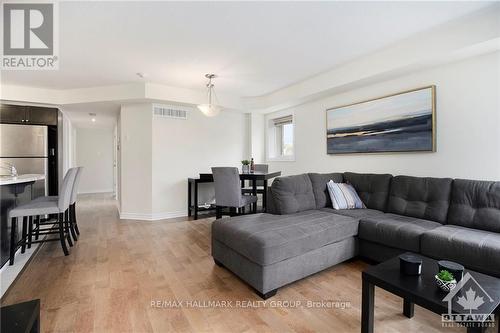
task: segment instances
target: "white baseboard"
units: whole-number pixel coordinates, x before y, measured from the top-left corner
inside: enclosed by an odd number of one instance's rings
[[[115,191],[112,189],[98,189],[96,190],[91,190],[79,191],[78,194],[89,194],[106,193],[112,193]]]
[[[145,214],[137,213],[121,212],[119,213],[120,219],[140,220],[145,221],[153,221],[182,217],[188,216],[187,215],[185,211],[178,211],[176,212],[167,212],[157,213]]]

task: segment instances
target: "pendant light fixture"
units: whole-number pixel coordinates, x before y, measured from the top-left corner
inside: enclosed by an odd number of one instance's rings
[[[209,117],[213,117],[217,115],[218,115],[221,110],[221,108],[216,104],[217,100],[217,99],[214,88],[214,85],[211,80],[217,77],[215,74],[206,74],[205,77],[209,80],[206,86],[208,89],[208,104],[201,104],[197,106],[200,111],[206,116]]]

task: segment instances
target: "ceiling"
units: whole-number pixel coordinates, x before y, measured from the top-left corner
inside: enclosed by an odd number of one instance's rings
[[[415,34],[480,9],[492,3],[485,2],[247,2],[60,2],[60,64],[58,71],[3,71],[1,83],[58,89],[80,88],[145,81],[192,89],[203,89],[205,72],[214,72],[220,76],[216,81],[217,90],[238,96],[257,96],[269,93],[330,69],[342,63],[367,54]],[[146,79],[138,78],[137,72],[146,73]]]

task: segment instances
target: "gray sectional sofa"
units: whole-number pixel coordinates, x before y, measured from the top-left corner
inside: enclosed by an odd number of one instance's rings
[[[224,266],[252,286],[262,298],[272,297],[280,287],[357,256],[380,262],[404,252],[410,251],[438,259],[446,259],[459,262],[468,268],[500,277],[500,182],[481,181],[443,178],[425,178],[384,174],[359,174],[347,172],[343,173],[320,174],[314,173],[277,178],[269,189],[267,213],[239,216],[216,220],[212,226],[212,254],[216,264]],[[325,184],[331,179],[337,182],[347,182],[352,184],[367,208],[350,210],[334,210]]]

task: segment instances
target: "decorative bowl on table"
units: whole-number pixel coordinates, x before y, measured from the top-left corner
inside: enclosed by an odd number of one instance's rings
[[[457,284],[457,282],[451,273],[445,270],[441,270],[438,274],[435,275],[435,280],[438,287],[442,290],[446,292],[449,292],[455,288]]]
[[[405,253],[399,256],[400,262],[400,272],[406,275],[420,275],[421,273],[422,265],[422,261],[421,257],[415,254],[411,253]]]
[[[443,270],[445,270],[451,273],[457,282],[461,282],[459,281],[463,278],[464,270],[465,270],[464,266],[458,263],[450,261],[444,260],[442,260],[437,262],[438,266],[438,270],[439,272]]]

